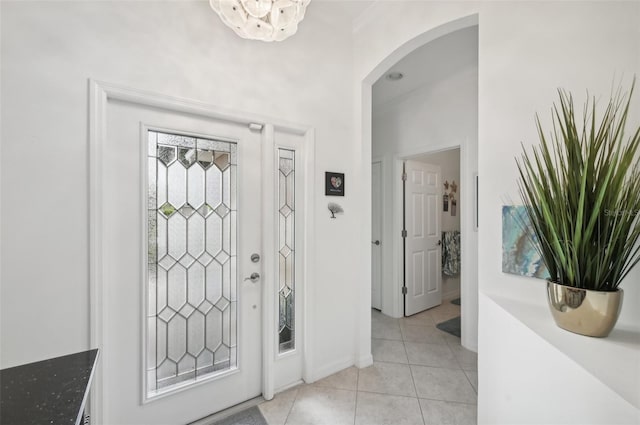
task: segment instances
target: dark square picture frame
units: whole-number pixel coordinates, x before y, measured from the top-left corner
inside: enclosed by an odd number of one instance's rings
[[[345,190],[345,178],[344,173],[329,172],[325,172],[325,196],[344,196]]]

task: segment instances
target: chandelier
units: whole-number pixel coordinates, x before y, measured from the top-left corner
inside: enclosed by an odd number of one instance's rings
[[[297,32],[298,23],[304,18],[306,8],[311,0],[210,0],[210,5],[226,25],[230,27],[242,38],[266,41],[282,41]]]

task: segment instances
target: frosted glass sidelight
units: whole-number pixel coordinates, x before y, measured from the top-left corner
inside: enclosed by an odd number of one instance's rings
[[[191,137],[154,131],[148,131],[148,256],[145,261],[148,265],[147,349],[146,362],[147,396],[151,397],[169,391],[174,387],[224,373],[237,367],[236,251],[236,143],[207,139],[196,139]]]
[[[279,239],[278,244],[279,250],[278,254],[279,312],[279,326],[278,330],[279,348],[280,353],[286,352],[295,349],[295,237],[294,233],[295,225],[295,151],[284,149],[278,149],[279,157],[278,166],[278,231]]]

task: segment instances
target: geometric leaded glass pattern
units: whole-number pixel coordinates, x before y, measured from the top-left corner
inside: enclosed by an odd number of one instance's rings
[[[279,229],[279,315],[279,353],[295,349],[295,223],[295,151],[284,149],[278,149],[279,165],[278,179],[279,183],[278,207]]]
[[[149,131],[148,182],[148,263],[147,374],[148,397],[168,390],[171,386],[199,380],[204,377],[222,373],[237,367],[237,354],[236,197],[236,143]]]

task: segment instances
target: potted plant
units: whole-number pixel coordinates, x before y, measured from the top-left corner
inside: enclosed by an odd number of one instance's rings
[[[548,270],[547,292],[550,309],[558,326],[569,331],[589,336],[606,337],[613,328],[621,310],[623,291],[618,286],[640,260],[638,213],[640,209],[640,168],[637,155],[640,144],[640,126],[629,136],[624,135],[635,83],[635,78],[627,95],[618,90],[610,99],[601,117],[597,117],[595,100],[587,100],[580,125],[576,121],[572,94],[559,89],[560,104],[552,107],[553,129],[549,137],[544,132],[538,115],[536,121],[540,142],[530,155],[525,149],[520,161],[516,160],[520,174],[519,187],[525,211],[530,221],[536,247]]]

